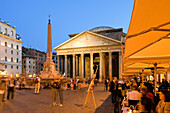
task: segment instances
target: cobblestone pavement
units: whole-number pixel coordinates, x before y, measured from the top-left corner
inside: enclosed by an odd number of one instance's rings
[[[97,109],[94,108],[94,104],[92,98],[91,99],[89,105],[89,107],[86,107],[83,109],[82,110],[84,102],[87,95],[87,87],[80,90],[64,90],[63,94],[64,98],[64,103],[62,107],[58,106],[52,106],[51,94],[51,90],[45,89],[40,90],[40,94],[38,95],[34,94],[34,90],[33,89],[29,90],[23,89],[25,90],[17,90],[15,91],[15,95],[13,100],[6,100],[5,102],[1,103],[0,104],[0,113],[112,113],[114,110],[114,108],[110,100],[110,92],[106,91],[104,91],[104,89],[103,85],[99,85],[95,87],[94,92],[95,99],[97,107]]]

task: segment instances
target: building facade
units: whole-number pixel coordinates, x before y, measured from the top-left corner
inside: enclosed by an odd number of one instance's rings
[[[21,41],[21,38],[16,33],[16,29],[9,24],[5,22],[0,21],[0,75],[4,75],[10,77],[17,77],[21,76],[22,70],[22,45],[23,41]]]
[[[26,54],[27,55],[31,56],[35,58],[35,63],[36,67],[35,65],[36,73],[35,71],[36,75],[39,75],[41,73],[39,72],[43,70],[43,65],[46,59],[46,53],[35,49],[28,48],[22,47],[22,52]]]
[[[52,59],[55,65],[55,69],[57,70],[57,54],[58,53],[54,52],[52,54]]]
[[[85,31],[81,33],[75,34],[71,34],[69,40],[54,48],[57,52],[58,65],[58,69],[61,74],[65,73],[66,78],[67,77],[74,78],[78,77],[81,78],[91,79],[96,70],[96,69],[98,65],[98,69],[95,77],[101,81],[107,78],[108,78],[112,80],[112,77],[122,78],[121,74],[122,70],[122,41],[121,43],[122,38],[125,38],[125,34],[123,33],[123,29],[114,29],[110,27],[98,27],[89,31]]]
[[[27,55],[23,55],[22,58],[22,76],[23,74],[26,78],[35,77],[36,77],[36,61],[34,57]]]

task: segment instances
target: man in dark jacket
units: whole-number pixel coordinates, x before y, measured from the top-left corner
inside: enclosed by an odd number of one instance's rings
[[[51,88],[51,93],[53,104],[53,106],[57,105],[56,102],[56,98],[59,94],[60,102],[58,105],[61,106],[63,106],[63,91],[61,87],[61,80],[60,79],[58,80],[54,80],[51,84],[52,90]]]
[[[110,85],[110,89],[109,90],[111,93],[111,100],[113,104],[114,102],[115,104],[117,95],[118,87],[117,83],[118,84],[117,82],[117,78],[115,77],[114,76],[113,81],[111,81]]]
[[[7,98],[9,101],[10,97],[10,95],[12,100],[14,97],[15,83],[15,79],[14,78],[10,78],[9,82],[8,83],[8,91]]]

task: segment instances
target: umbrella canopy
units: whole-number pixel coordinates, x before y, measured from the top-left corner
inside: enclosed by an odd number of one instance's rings
[[[124,62],[127,63],[131,63],[129,62],[136,63],[140,63],[153,64],[154,73],[155,81],[155,87],[154,85],[155,92],[155,96],[156,94],[156,77],[158,64],[162,64],[165,63],[170,62],[170,50],[169,52],[170,46],[170,14],[170,0],[135,0],[132,15],[131,20],[128,31],[125,44],[125,49]],[[166,65],[162,67],[166,68]],[[139,67],[143,67],[143,65]],[[152,67],[147,67],[150,68]]]
[[[146,75],[148,75],[153,74],[154,66],[152,64],[142,63],[127,63],[129,64],[125,64],[124,67],[124,74],[135,74],[142,73]],[[162,64],[158,64],[157,67],[157,74],[166,74],[164,73],[169,72],[169,66],[170,64],[168,63],[164,63]]]
[[[157,57],[161,58],[162,57],[166,57],[167,59],[167,55],[170,59],[170,52],[167,52],[168,48],[170,48],[170,47],[166,48],[167,46],[167,44],[165,45],[163,44],[164,42],[168,43],[169,41],[167,42],[168,38],[165,39],[165,37],[169,37],[170,29],[170,4],[170,0],[135,0],[131,20],[128,31],[126,39],[125,52],[124,58],[139,58],[140,55],[142,54],[143,56],[150,58]],[[150,48],[153,48],[154,44],[160,45],[162,48],[158,48],[156,52],[154,48],[153,50]],[[146,52],[142,52],[140,51],[147,48],[149,49],[144,51]],[[148,48],[150,45],[152,45],[152,47]],[[142,53],[138,54],[137,54],[139,51]],[[147,52],[147,54],[143,54]],[[157,54],[153,54],[154,53],[158,53]],[[132,55],[136,55],[134,56],[132,57]],[[162,40],[161,41],[161,42],[158,41]],[[153,55],[151,56],[150,56],[151,54]],[[164,45],[163,47],[161,46]]]

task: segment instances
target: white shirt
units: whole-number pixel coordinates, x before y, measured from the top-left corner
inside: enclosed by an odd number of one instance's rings
[[[38,78],[38,83],[40,83],[40,78]]]
[[[139,92],[135,90],[131,90],[133,91],[127,93],[127,98],[130,100],[141,100],[142,94]]]

